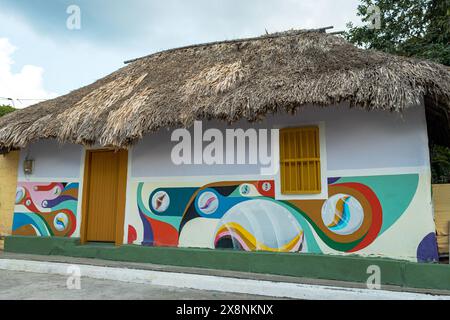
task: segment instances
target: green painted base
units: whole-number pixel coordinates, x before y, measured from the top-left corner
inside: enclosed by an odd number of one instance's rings
[[[411,288],[450,290],[450,265],[423,264],[380,258],[366,258],[355,256],[342,256],[257,252],[250,253],[239,251],[175,248],[162,248],[127,245],[119,247],[95,244],[80,245],[79,239],[10,236],[5,239],[5,251],[9,252],[46,255],[56,255],[133,262],[151,263],[155,264],[248,272],[299,277],[315,279],[338,280],[343,281],[365,283],[370,276],[367,272],[369,266],[375,265],[381,269],[381,284],[386,285],[392,285]]]

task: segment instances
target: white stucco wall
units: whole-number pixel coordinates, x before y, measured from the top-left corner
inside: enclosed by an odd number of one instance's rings
[[[143,244],[143,223],[138,211],[137,198],[142,197],[143,206],[148,206],[151,193],[158,188],[194,187],[199,188],[209,183],[231,181],[274,181],[275,189],[274,200],[317,200],[321,203],[329,200],[329,191],[333,191],[326,179],[336,177],[348,182],[362,182],[372,186],[386,209],[383,213],[383,218],[387,224],[379,237],[357,254],[367,256],[371,255],[414,260],[425,236],[434,232],[431,202],[430,166],[425,111],[423,106],[416,106],[401,114],[378,111],[369,112],[350,108],[345,104],[328,108],[306,107],[295,115],[280,114],[268,116],[262,123],[252,124],[242,121],[230,126],[218,121],[203,122],[203,132],[213,127],[223,132],[227,129],[276,129],[312,125],[318,125],[320,129],[322,180],[322,194],[287,196],[281,194],[278,171],[261,175],[261,165],[174,165],[171,160],[171,150],[178,143],[170,141],[173,130],[165,129],[145,137],[130,150],[129,155],[124,244],[129,241],[128,227],[133,227],[138,236],[130,243]],[[82,215],[81,211],[84,162],[84,148],[76,145],[62,145],[50,140],[36,143],[21,151],[18,178],[19,182],[80,182],[79,191],[75,237],[79,236],[79,230]],[[210,220],[209,224],[195,227],[197,223],[204,223],[203,219],[196,219],[179,236],[179,246],[212,248],[211,240],[198,238],[202,235],[214,236],[218,220]],[[312,229],[308,239],[316,241],[310,252],[333,254],[342,254],[342,252],[332,249]],[[23,175],[23,162],[27,156],[35,161],[33,175]],[[411,201],[399,212],[391,208],[397,199]],[[273,146],[272,163],[279,163],[278,144],[277,139]],[[168,217],[169,225],[177,229],[180,217]],[[391,181],[398,184],[394,191],[382,188]],[[405,181],[412,181],[417,187],[406,188]],[[415,189],[403,196],[402,189]],[[137,189],[140,184],[143,189],[140,195]],[[316,216],[320,218],[320,211],[314,210]],[[203,148],[210,143],[204,141]],[[206,232],[205,226],[212,229]]]
[[[200,188],[211,183],[221,184],[227,181],[242,181],[242,186],[251,181],[274,181],[274,208],[266,211],[254,201],[255,216],[251,216],[251,205],[242,212],[253,229],[255,239],[261,235],[260,229],[274,227],[273,233],[282,216],[281,212],[274,215],[276,204],[284,206],[286,200],[298,208],[304,205],[306,214],[299,210],[293,216],[308,215],[314,222],[305,225],[305,230],[310,229],[311,233],[307,237],[306,252],[333,254],[347,254],[346,250],[338,248],[333,232],[326,231],[328,236],[319,236],[315,233],[323,222],[322,215],[329,211],[324,205],[330,203],[330,209],[334,204],[330,194],[341,197],[358,190],[354,196],[364,203],[370,202],[371,210],[352,208],[351,216],[364,218],[373,215],[373,222],[369,225],[375,236],[355,251],[358,255],[388,257],[416,261],[426,256],[436,258],[435,253],[427,250],[427,241],[431,241],[435,230],[432,216],[430,166],[427,129],[424,106],[413,107],[402,114],[379,111],[369,112],[357,109],[351,109],[345,104],[333,107],[306,107],[295,115],[280,114],[268,116],[262,123],[252,124],[242,121],[230,126],[218,121],[203,122],[203,133],[210,128],[219,129],[226,138],[225,129],[277,129],[314,125],[318,125],[320,130],[322,193],[318,194],[296,195],[285,195],[281,193],[279,172],[261,174],[261,165],[216,165],[198,164],[177,166],[172,162],[171,151],[178,142],[171,142],[172,130],[162,130],[146,137],[133,148],[129,155],[129,176],[127,198],[126,229],[129,225],[137,237],[130,240],[127,228],[124,234],[124,243],[144,244],[152,238],[163,241],[161,236],[145,236],[143,220],[138,212],[144,212],[153,221],[161,221],[179,231],[178,247],[192,247],[215,248],[214,239],[221,220],[197,218],[191,220],[179,230],[179,218],[155,214],[149,203],[154,200],[156,190],[163,190],[168,194],[177,188],[193,187]],[[277,138],[273,146],[272,163],[279,163],[279,147]],[[269,224],[261,222],[267,214],[274,214]],[[184,204],[180,204],[177,212],[185,212]],[[368,194],[366,199],[360,192]],[[204,142],[204,148],[211,142]],[[191,128],[191,138],[195,134]]]
[[[20,156],[18,170],[18,181],[21,185],[29,183],[31,187],[34,183],[45,184],[53,183],[78,184],[78,188],[76,208],[71,208],[76,217],[76,222],[75,230],[71,236],[76,237],[80,237],[82,193],[83,181],[82,181],[84,166],[84,149],[81,145],[65,144],[63,145],[54,140],[43,140],[32,144],[20,151]],[[23,168],[24,160],[28,158],[34,160],[34,165],[32,174],[25,174]],[[23,211],[23,207],[18,206],[14,212]]]
[[[328,173],[393,168],[408,168],[429,167],[428,141],[425,115],[423,106],[414,107],[402,114],[375,111],[369,112],[356,109],[350,109],[345,105],[325,108],[307,107],[296,115],[270,115],[262,123],[251,124],[241,121],[230,127],[219,121],[204,122],[203,131],[212,128],[220,129],[223,133],[225,129],[241,128],[245,130],[249,128],[265,129],[320,124],[324,135],[322,143],[326,145],[326,165]],[[259,175],[261,165],[188,165],[178,166],[173,164],[170,157],[172,148],[176,143],[170,140],[172,130],[161,130],[153,134],[148,135],[130,151],[130,166],[129,179],[152,177],[154,178],[235,175]],[[18,176],[20,181],[49,179],[54,180],[77,180],[81,178],[84,153],[81,146],[68,144],[62,145],[53,140],[35,142],[21,151]],[[33,174],[26,176],[23,171],[23,162],[27,156],[35,161]]]
[[[301,112],[294,116],[284,114],[271,116],[261,123],[257,124],[249,124],[242,121],[230,127],[216,121],[203,124],[204,131],[210,128],[216,128],[222,130],[229,128],[278,128],[316,124],[322,124],[321,130],[325,136],[321,144],[326,144],[326,167],[330,174],[341,174],[345,171],[355,171],[380,169],[429,167],[428,139],[424,107],[419,105],[401,114],[378,111],[369,112],[356,109],[349,109],[347,105],[341,105],[327,108],[307,107]],[[185,165],[179,166],[172,164],[170,156],[172,148],[177,143],[169,141],[172,131],[162,130],[154,134],[146,137],[134,147],[131,153],[131,178],[154,177],[174,177],[222,175],[254,175],[260,173],[260,165]]]
[[[62,145],[53,140],[44,140],[32,144],[20,151],[20,156],[18,172],[18,181],[37,181],[41,182],[50,181],[60,181],[67,182],[80,181],[82,176],[81,168],[84,161],[83,157],[84,155],[83,147],[78,145],[68,144]],[[23,166],[24,161],[27,157],[34,160],[34,169],[32,175],[24,175]]]

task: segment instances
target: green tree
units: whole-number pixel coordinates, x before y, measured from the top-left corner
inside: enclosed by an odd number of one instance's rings
[[[388,53],[431,60],[445,65],[450,66],[450,0],[361,0],[357,14],[366,25],[356,26],[351,23],[347,24],[348,30],[345,34],[346,39],[363,48],[380,50]],[[450,183],[450,148],[438,145],[430,140],[432,175],[433,183]],[[373,22],[375,5],[379,10],[379,28],[373,28]]]
[[[16,110],[15,108],[8,105],[0,105],[0,117],[4,117],[3,116]]]
[[[345,35],[349,41],[359,46],[370,49],[375,49],[390,53],[411,57],[424,58],[446,65],[450,67],[450,0],[361,0],[361,4],[358,6],[357,13],[366,24],[362,26],[356,26],[351,23],[347,25],[349,29]],[[376,6],[380,11],[381,28],[370,28],[369,24],[373,17],[373,13],[370,9]]]
[[[432,177],[433,183],[448,183],[450,180],[450,150],[449,148],[437,145],[433,145],[431,148],[431,165]]]

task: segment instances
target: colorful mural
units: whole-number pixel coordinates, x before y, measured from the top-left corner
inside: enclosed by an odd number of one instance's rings
[[[327,253],[333,252],[350,253],[359,253],[375,243],[377,239],[390,230],[405,213],[416,196],[419,185],[420,175],[416,174],[344,178],[329,178],[328,199],[320,200],[275,200],[275,182],[271,180],[257,181],[221,182],[209,184],[200,187],[180,186],[161,187],[154,183],[136,183],[137,208],[141,225],[131,217],[129,229],[128,242],[148,246],[172,246],[255,251]],[[424,250],[416,246],[413,251],[422,256]],[[429,234],[430,230],[425,229],[422,238]],[[427,259],[435,259],[428,255]]]
[[[38,236],[50,236],[69,237],[73,235],[76,229],[77,223],[77,208],[79,183],[42,183],[20,182],[17,187],[13,223],[13,235]]]

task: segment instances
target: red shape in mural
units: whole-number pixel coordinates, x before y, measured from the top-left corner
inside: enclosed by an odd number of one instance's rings
[[[127,243],[129,244],[133,244],[137,239],[137,234],[136,230],[133,226],[129,225],[128,226],[128,238]]]
[[[155,239],[153,245],[156,246],[178,246],[178,231],[174,227],[167,223],[156,220],[149,217],[145,216],[151,226],[153,234],[153,239]]]
[[[273,198],[275,197],[275,190],[274,181],[258,181],[257,184],[257,188],[259,193],[263,196]]]

